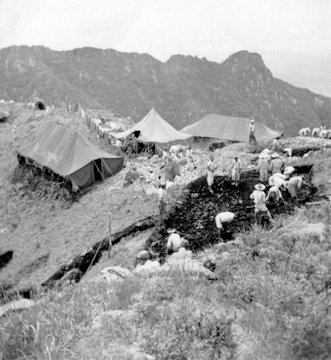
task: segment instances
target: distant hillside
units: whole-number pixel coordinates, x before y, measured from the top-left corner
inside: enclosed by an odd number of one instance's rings
[[[105,50],[85,48],[68,51],[55,51],[42,47],[13,46],[0,50],[0,98],[22,101],[30,100],[34,96],[38,96],[50,104],[59,105],[78,100],[86,108],[108,108],[122,116],[130,116],[136,121],[140,120],[153,106],[172,124],[179,128],[198,120],[208,113],[218,113],[226,115],[253,117],[276,129],[284,130],[286,135],[295,135],[300,127],[319,125],[322,121],[330,126],[331,99],[291,85],[274,77],[263,61],[259,54],[242,51],[234,54],[222,63],[216,63],[190,56],[175,55],[163,63],[146,54],[124,53],[109,49]]]

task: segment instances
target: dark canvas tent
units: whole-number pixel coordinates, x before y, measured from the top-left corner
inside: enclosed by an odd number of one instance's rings
[[[180,140],[185,140],[193,136],[192,135],[186,134],[177,130],[173,127],[165,120],[164,120],[153,107],[148,114],[139,122],[130,129],[121,133],[111,134],[115,137],[120,139],[125,137],[135,132],[139,133],[138,140],[144,143],[160,143],[162,144]]]
[[[250,120],[247,118],[233,117],[214,114],[209,114],[201,120],[183,128],[181,131],[192,135],[196,137],[211,138],[234,141],[248,141],[249,137],[249,128]],[[280,135],[280,133],[267,127],[259,122],[255,122],[255,134],[257,141],[262,140],[270,140]]]
[[[18,154],[23,157],[34,160],[37,164],[50,169],[55,173],[65,178],[68,178],[80,188],[85,188],[95,181],[115,174],[121,170],[123,166],[123,157],[115,156],[101,150],[78,133],[69,131],[65,127],[55,124],[46,127],[46,128],[36,140],[18,149]]]

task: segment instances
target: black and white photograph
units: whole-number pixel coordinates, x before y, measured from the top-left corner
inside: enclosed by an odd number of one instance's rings
[[[331,358],[331,0],[0,0],[0,360],[327,360]]]

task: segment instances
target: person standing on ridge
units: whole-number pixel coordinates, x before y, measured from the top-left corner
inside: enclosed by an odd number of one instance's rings
[[[251,144],[255,144],[253,145],[257,144],[257,141],[255,135],[255,126],[254,124],[255,120],[253,119],[250,120],[249,129],[249,143]]]

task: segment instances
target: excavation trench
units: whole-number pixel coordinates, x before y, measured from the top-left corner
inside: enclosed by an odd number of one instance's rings
[[[228,240],[232,238],[234,233],[241,233],[249,229],[255,220],[254,215],[254,205],[249,196],[253,192],[255,184],[259,183],[259,175],[257,171],[247,171],[243,173],[239,186],[235,187],[231,182],[227,176],[216,176],[215,181],[213,186],[214,194],[209,193],[205,177],[197,179],[188,185],[183,193],[182,197],[170,211],[163,227],[161,228],[156,228],[148,240],[148,246],[152,248],[153,252],[163,261],[166,255],[166,228],[174,228],[189,241],[189,248],[193,251],[197,251],[202,249],[209,245],[219,241],[217,230],[215,223],[215,217],[218,212],[229,211],[234,212],[237,216],[230,226],[231,230]],[[312,201],[318,198],[316,190],[312,185],[303,187],[298,198],[292,199],[288,192],[283,192],[285,204],[281,203],[277,205],[267,205],[273,217],[280,214],[291,214],[295,208]],[[311,180],[312,165],[295,167],[299,175],[305,175]],[[269,186],[265,188],[268,190]]]
[[[107,235],[104,239],[97,243],[83,255],[76,257],[68,264],[63,266],[55,273],[42,284],[43,287],[48,288],[53,287],[56,282],[60,280],[70,271],[75,269],[79,271],[73,275],[73,280],[77,283],[89,268],[97,263],[100,259],[103,251],[108,251],[109,245],[109,238]],[[156,220],[155,216],[151,216],[139,221],[129,226],[123,230],[117,233],[113,234],[112,239],[112,244],[118,243],[122,238],[126,237],[135,233],[144,231],[149,228],[154,227]]]
[[[78,282],[88,269],[90,267],[96,264],[100,260],[103,251],[108,251],[109,243],[109,238],[108,236],[96,243],[83,255],[75,257],[67,264],[60,267],[54,274],[41,284],[44,290],[52,289],[55,285],[60,283],[66,276],[69,282]],[[156,221],[156,216],[151,216],[132,224],[121,231],[112,235],[112,244],[118,243],[121,239],[136,233],[142,232],[154,226]],[[13,291],[12,288],[0,287],[0,304],[3,302],[7,302],[19,298],[27,298],[29,299],[38,297],[38,292],[36,288],[26,288]],[[71,276],[67,277],[70,272]]]
[[[197,179],[186,186],[180,198],[170,210],[163,227],[156,227],[146,243],[146,248],[152,248],[155,257],[164,262],[166,255],[166,246],[167,234],[165,230],[170,227],[178,230],[189,242],[189,248],[196,252],[211,244],[219,241],[214,218],[217,213],[223,211],[232,211],[238,215],[231,225],[232,234],[244,232],[249,229],[254,222],[254,206],[249,197],[254,189],[254,185],[259,183],[259,174],[255,171],[244,171],[238,187],[233,186],[227,176],[216,176],[213,188],[215,194],[209,194],[205,177]],[[87,270],[99,261],[103,251],[107,251],[109,246],[109,236],[98,242],[83,255],[74,258],[68,264],[64,265],[49,278],[40,285],[46,290],[52,288],[66,279],[73,282],[78,282]],[[291,214],[296,206],[300,206],[307,202],[313,201],[319,198],[313,186],[304,186],[298,198],[292,199],[288,193],[283,194],[286,203],[275,206],[269,206],[269,210],[273,216],[280,214]],[[122,238],[155,226],[157,219],[152,216],[131,225],[120,232],[113,234],[112,244],[118,243]],[[29,298],[33,297],[33,289],[25,289],[11,294],[6,292],[6,299],[16,298],[18,295]],[[312,165],[296,167],[298,174],[305,174],[310,180]],[[71,277],[67,277],[69,273],[73,273]]]

